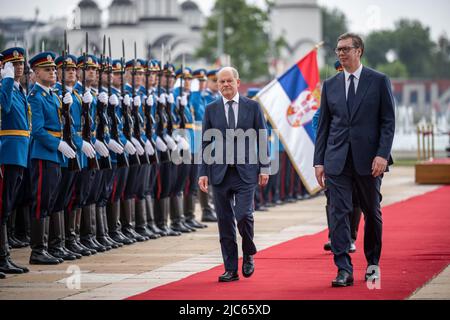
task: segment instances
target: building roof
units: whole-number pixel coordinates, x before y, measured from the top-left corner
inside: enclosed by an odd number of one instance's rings
[[[187,0],[181,4],[181,8],[183,11],[186,10],[199,10],[199,9],[198,5],[194,2],[190,0]]]
[[[97,9],[98,7],[97,3],[95,1],[91,0],[82,0],[78,5],[79,8],[93,8]]]
[[[111,6],[132,6],[133,4],[134,3],[130,0],[113,0],[113,3],[112,1]]]

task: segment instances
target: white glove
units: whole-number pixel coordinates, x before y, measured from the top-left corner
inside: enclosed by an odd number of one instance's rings
[[[60,141],[58,148],[59,151],[67,158],[72,159],[76,157],[76,152],[64,141]]]
[[[154,102],[154,100],[153,95],[149,95],[146,101],[147,106],[153,106]]]
[[[141,144],[136,138],[133,137],[132,136],[131,141],[135,147],[136,151],[139,156],[143,155],[145,151],[142,146]]]
[[[166,96],[165,94],[161,94],[158,99],[158,102],[164,105],[166,104],[167,100],[166,101]]]
[[[94,145],[96,152],[102,156],[102,157],[106,157],[109,156],[109,152],[107,148],[104,143],[100,141],[97,139]]]
[[[167,98],[167,100],[169,104],[173,104],[175,100],[173,95],[174,94],[170,93]]]
[[[186,105],[187,107],[187,101],[188,103],[187,98],[187,97],[184,93],[183,95],[180,99],[180,104],[185,107]]]
[[[130,141],[127,141],[124,147],[125,150],[128,154],[133,155],[136,153],[136,149]]]
[[[66,92],[66,93],[63,98],[63,103],[69,106],[71,106],[73,102],[73,100],[72,96],[70,92]]]
[[[112,94],[109,98],[109,104],[113,106],[117,106],[119,104],[119,100],[117,96],[118,95]]]
[[[116,141],[114,139],[110,139],[109,143],[107,145],[109,149],[113,152],[117,154],[122,154],[124,151],[123,147]]]
[[[1,70],[1,76],[3,79],[8,78],[12,78],[14,79],[15,74],[15,70],[13,65],[11,62],[7,62]]]
[[[179,140],[177,144],[178,149],[183,150],[189,150],[190,148],[189,144],[185,138],[183,137],[179,137]]]
[[[156,147],[158,151],[162,152],[166,152],[167,150],[167,146],[162,139],[158,136],[156,140]]]
[[[145,151],[148,155],[152,156],[155,152],[154,148],[153,148],[152,144],[149,139],[148,139],[145,144]]]
[[[166,135],[163,136],[164,139],[167,144],[167,146],[168,146],[170,150],[175,151],[177,148],[177,146],[175,142],[172,138],[172,137],[166,134]]]
[[[108,96],[106,92],[102,92],[98,95],[98,99],[101,103],[105,105],[108,104]]]
[[[124,97],[123,104],[124,102],[125,106],[130,107],[131,105],[131,100],[132,100],[128,94],[127,93]]]
[[[86,91],[83,96],[82,99],[85,104],[91,104],[93,100],[93,97],[90,91]]]
[[[141,99],[139,95],[138,95],[134,97],[133,100],[133,104],[135,107],[139,107],[141,104]]]
[[[89,142],[83,141],[82,146],[82,151],[87,157],[91,159],[95,157],[96,155],[95,151],[91,144]]]

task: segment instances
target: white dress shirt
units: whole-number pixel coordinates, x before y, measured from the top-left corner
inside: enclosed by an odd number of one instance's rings
[[[239,97],[239,93],[238,93],[230,100],[229,100],[222,96],[223,101],[225,110],[225,114],[227,122],[228,125],[228,112],[229,106],[227,103],[232,100],[233,101],[233,105],[232,105],[235,117],[235,128],[237,128],[238,116]]]
[[[363,66],[361,63],[359,67],[355,72],[352,73],[354,76],[354,80],[355,94],[356,94],[361,74],[363,67]],[[350,84],[350,77],[351,73],[348,72],[344,69],[345,81],[346,99],[348,96],[348,92]]]

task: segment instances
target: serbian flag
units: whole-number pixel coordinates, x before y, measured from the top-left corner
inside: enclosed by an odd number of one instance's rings
[[[280,77],[274,80],[261,90],[259,94],[255,97],[260,103],[266,114],[269,121],[274,129],[278,130],[279,137],[295,169],[301,178],[303,183],[310,194],[317,193],[320,189],[315,177],[315,172],[313,166],[313,161],[315,137],[314,131],[312,125],[312,121],[314,114],[320,105],[320,81],[317,60],[317,49],[314,49]]]

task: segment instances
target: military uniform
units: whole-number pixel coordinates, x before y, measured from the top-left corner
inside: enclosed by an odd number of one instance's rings
[[[0,178],[0,272],[9,273],[19,273],[28,272],[28,269],[17,265],[11,260],[9,250],[7,226],[6,226],[8,219],[15,207],[21,185],[23,183],[24,173],[28,163],[28,151],[30,132],[30,111],[25,94],[25,91],[18,82],[14,82],[14,78],[8,78],[2,79],[1,88],[1,112],[0,135],[1,146],[0,147],[0,162],[2,174]],[[2,60],[3,64],[10,63],[24,63],[24,49],[15,47],[8,49],[2,52],[3,57]]]
[[[49,220],[59,191],[58,188],[61,178],[61,163],[64,162],[62,153],[58,149],[61,143],[62,131],[62,124],[60,116],[61,110],[61,102],[58,96],[51,89],[40,84],[39,79],[29,94],[28,100],[31,107],[32,115],[31,148],[30,155],[31,165],[30,163],[31,186],[33,201],[31,209],[31,246],[32,252],[30,258],[30,264],[58,264],[64,260],[53,257],[47,252],[48,244]],[[32,68],[53,68],[56,66],[54,62],[55,54],[51,52],[43,52],[30,59],[30,64]]]

